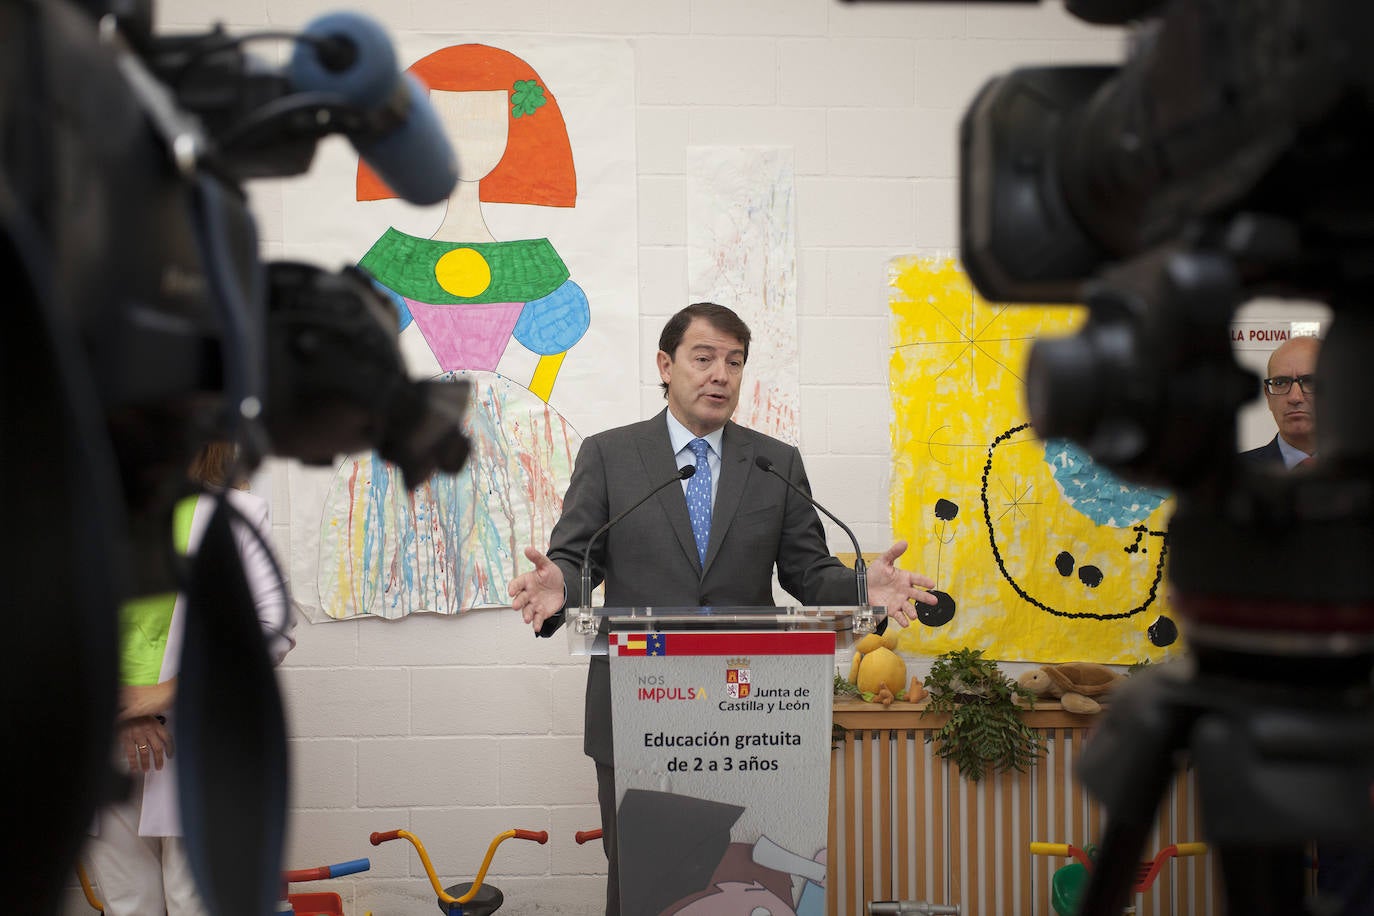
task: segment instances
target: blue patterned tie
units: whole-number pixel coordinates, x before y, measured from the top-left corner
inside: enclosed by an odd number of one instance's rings
[[[693,534],[703,568],[709,542],[712,510],[711,499],[712,482],[710,466],[708,461],[709,445],[704,439],[696,438],[691,441],[689,445],[696,458],[696,470],[694,476],[689,479],[686,488],[686,498]]]

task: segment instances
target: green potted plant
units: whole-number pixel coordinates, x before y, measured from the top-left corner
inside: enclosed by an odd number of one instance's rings
[[[961,649],[947,652],[937,657],[924,684],[930,695],[925,712],[948,713],[949,719],[941,728],[926,735],[926,742],[934,742],[936,755],[953,762],[965,778],[977,782],[990,769],[995,772],[1024,771],[1044,752],[1044,738],[1024,723],[1016,697],[1033,707],[1035,696],[1004,675],[994,660],[982,658],[982,650]]]

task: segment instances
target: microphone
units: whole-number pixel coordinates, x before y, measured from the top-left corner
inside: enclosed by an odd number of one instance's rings
[[[377,22],[354,12],[335,12],[316,19],[304,28],[304,39],[296,45],[289,68],[291,83],[297,88],[341,97],[348,106],[361,110],[369,122],[369,129],[348,131],[349,138],[361,157],[398,196],[412,203],[426,205],[446,200],[458,180],[455,158],[438,116],[428,100],[426,88],[414,77],[399,70],[391,42]]]
[[[790,488],[800,495],[815,508],[830,518],[848,535],[853,545],[856,557],[854,567],[856,582],[857,604],[860,608],[869,606],[866,576],[866,564],[856,537],[850,528],[836,516],[820,504],[812,497],[776,469],[772,461],[760,454],[755,461],[756,466],[763,471],[775,475]]]
[[[696,465],[687,465],[680,468],[675,476],[656,486],[636,502],[603,524],[592,536],[585,547],[581,570],[582,609],[589,607],[591,602],[590,569],[590,555],[593,545],[600,536],[657,493],[675,482],[685,481],[696,474]]]
[[[654,487],[636,502],[609,520],[597,529],[589,539],[585,548],[581,566],[581,609],[589,608],[591,603],[590,564],[590,555],[592,548],[599,537],[660,491],[674,483],[686,480],[695,475],[696,465],[686,465],[678,469],[677,474]],[[542,637],[551,636],[563,622],[564,613],[559,613],[547,618],[536,635]]]

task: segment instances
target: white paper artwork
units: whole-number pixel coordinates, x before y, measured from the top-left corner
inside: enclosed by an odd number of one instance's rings
[[[309,176],[282,185],[279,236],[264,235],[282,254],[317,264],[359,262],[374,275],[401,317],[400,345],[412,378],[467,378],[474,386],[467,427],[473,451],[462,473],[436,476],[413,492],[405,490],[399,472],[371,453],[350,457],[324,470],[290,465],[285,475],[289,510],[289,573],[295,601],[313,621],[369,616],[397,618],[416,612],[455,614],[471,608],[508,605],[508,581],[529,568],[523,547],[545,548],[583,436],[639,418],[638,307],[633,52],[624,40],[431,34],[395,29],[400,57],[424,83],[453,143],[460,167],[459,186],[444,204],[420,208],[394,199],[344,143],[323,146]]]
[[[799,443],[799,396],[796,300],[795,187],[792,149],[770,147],[692,147],[687,154],[688,281],[690,301],[712,301],[736,310],[750,327],[752,339],[744,386],[734,420],[794,445]]]

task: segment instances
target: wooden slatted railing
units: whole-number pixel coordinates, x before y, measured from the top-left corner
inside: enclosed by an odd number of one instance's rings
[[[974,784],[960,777],[956,768],[936,756],[924,737],[944,724],[943,715],[922,716],[914,707],[888,709],[836,698],[834,720],[845,729],[837,738],[832,755],[828,892],[828,911],[835,916],[860,916],[872,900],[911,900],[962,906],[962,916],[1055,916],[1049,897],[1052,874],[1068,860],[1029,855],[1031,841],[1071,843],[1082,847],[1100,840],[1105,812],[1074,779],[1074,765],[1094,718],[1046,708],[1026,712],[1027,723],[1046,737],[1046,755],[1027,773],[993,774]],[[1136,897],[1138,916],[1219,916],[1223,912],[1213,856],[1173,859],[1149,891]],[[1163,803],[1146,855],[1172,843],[1201,840],[1195,782],[1189,773],[1179,773]]]

